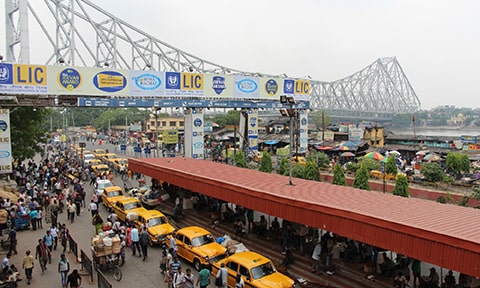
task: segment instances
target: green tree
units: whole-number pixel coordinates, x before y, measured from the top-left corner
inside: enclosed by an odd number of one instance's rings
[[[354,188],[358,188],[364,190],[370,190],[369,181],[369,176],[367,167],[365,165],[361,164],[355,175],[353,186]]]
[[[109,109],[105,111],[94,120],[93,124],[97,129],[106,130],[109,124],[112,125],[128,125],[139,122],[144,123],[148,119],[150,119],[151,112],[148,110],[141,110],[137,108],[117,108],[113,109]]]
[[[447,172],[454,175],[458,175],[462,173],[466,173],[470,172],[470,161],[467,154],[463,153],[453,152],[449,152],[451,153],[448,153],[445,161],[445,165]]]
[[[234,110],[229,110],[226,114],[214,116],[212,119],[213,122],[217,123],[220,127],[224,127],[228,125],[238,125],[240,120],[240,111]]]
[[[49,109],[43,108],[19,107],[16,109],[11,111],[10,116],[11,134],[12,158],[16,161],[22,161],[26,159],[34,157],[35,153],[44,153],[43,147],[38,144],[46,143],[48,136],[48,127],[46,127],[44,121],[50,113]]]
[[[367,158],[361,158],[359,162],[359,164],[365,166],[367,170],[367,171],[376,170],[381,170],[381,163],[378,161],[373,159]]]
[[[271,157],[269,152],[265,150],[262,154],[262,158],[260,164],[259,171],[264,172],[271,173],[273,170],[272,162]]]
[[[394,154],[390,154],[387,159],[387,160],[385,164],[385,172],[388,174],[397,175],[398,171],[396,164],[395,156]]]
[[[321,181],[319,171],[317,167],[315,162],[309,161],[307,161],[305,169],[305,179],[317,181]]]
[[[333,170],[333,179],[332,184],[338,185],[341,186],[345,186],[346,184],[346,179],[345,174],[340,164],[336,163]]]
[[[314,152],[309,153],[307,157],[306,158],[307,162],[310,161],[311,161],[317,164],[319,169],[324,168],[325,168],[329,166],[329,161],[328,157],[325,153],[316,151],[312,151]]]
[[[427,182],[438,182],[442,181],[445,175],[444,171],[443,170],[440,165],[434,162],[429,162],[431,163],[425,163],[421,165],[421,172],[424,176]]]
[[[409,191],[409,185],[407,177],[404,175],[398,175],[396,178],[396,184],[394,189],[393,190],[393,195],[395,195],[403,197],[408,197],[410,196]]]
[[[289,171],[289,161],[288,157],[282,157],[280,161],[279,169],[278,174],[283,175],[288,175]]]
[[[245,154],[240,151],[237,151],[237,154],[236,152],[234,157],[235,165],[235,166],[243,168],[247,168],[247,165],[246,160],[244,155]]]
[[[294,162],[292,168],[292,177],[305,179],[305,167],[302,165]]]

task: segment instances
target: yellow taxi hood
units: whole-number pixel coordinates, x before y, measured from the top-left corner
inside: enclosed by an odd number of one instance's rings
[[[267,275],[259,279],[253,280],[252,279],[251,283],[255,287],[262,287],[281,288],[288,288],[293,287],[294,282],[295,281],[283,274],[278,272],[276,272],[269,275]]]
[[[149,234],[154,235],[165,235],[172,234],[175,230],[175,229],[172,225],[168,223],[163,223],[165,224],[156,225],[152,227],[148,227],[147,231],[148,229]]]
[[[213,258],[226,253],[226,248],[219,244],[215,242],[213,242],[205,245],[203,245],[199,247],[193,247],[192,250],[199,255],[203,256],[201,257],[208,256],[209,258]]]

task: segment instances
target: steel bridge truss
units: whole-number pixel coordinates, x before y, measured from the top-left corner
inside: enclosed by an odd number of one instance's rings
[[[45,64],[50,65],[65,65],[95,67],[109,67],[118,69],[170,71],[225,74],[238,74],[250,76],[285,78],[284,75],[272,75],[248,72],[226,67],[200,58],[170,45],[125,22],[87,0],[43,0],[44,6],[38,7],[40,0],[31,1],[25,0],[5,0],[6,25],[7,62],[30,63],[30,56],[28,16],[32,16],[46,40],[41,43],[36,43],[31,47],[45,47],[47,42],[51,48],[51,52]],[[356,113],[366,117],[388,116],[398,113],[410,113],[420,109],[420,102],[396,58],[381,58],[362,70],[348,77],[332,82],[312,81],[311,108],[352,115]],[[40,17],[37,9],[47,9],[52,17]],[[48,96],[48,101],[41,102],[49,106],[59,103],[58,99],[52,101],[52,96]],[[33,101],[28,97],[28,103],[22,103],[22,97],[17,97],[16,101],[19,105],[31,103]],[[55,31],[55,35],[51,35],[51,31]],[[75,99],[69,99],[73,104]]]

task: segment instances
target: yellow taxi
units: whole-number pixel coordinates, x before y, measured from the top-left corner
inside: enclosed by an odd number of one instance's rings
[[[307,162],[306,158],[301,156],[293,156],[292,159],[293,163],[297,163],[305,167]]]
[[[147,231],[153,244],[167,245],[167,237],[172,235],[176,229],[169,222],[167,217],[158,210],[145,210],[137,212],[138,216],[137,220],[135,222],[135,226],[139,229],[142,224],[147,227]]]
[[[119,158],[121,157],[114,153],[106,153],[105,155],[104,153],[102,157],[101,155],[100,161],[101,159],[104,163],[108,163],[108,161],[113,159],[115,158]]]
[[[190,226],[178,230],[174,235],[169,237],[175,237],[178,250],[177,255],[192,263],[196,270],[199,271],[202,265],[209,265],[224,258],[226,254],[226,248],[216,242],[215,239],[211,233],[203,228],[196,226]],[[170,245],[170,241],[168,241],[168,245]]]
[[[110,170],[108,166],[104,164],[101,164],[97,165],[92,165],[91,167],[94,172],[96,176],[107,175],[110,173]]]
[[[246,287],[271,288],[285,288],[294,287],[294,280],[276,270],[271,260],[255,252],[249,251],[236,253],[220,261],[213,263],[212,268],[212,274],[216,275],[223,262],[228,272],[227,281],[227,287],[235,287],[237,273],[240,274],[244,281]]]
[[[128,169],[128,159],[124,158],[116,158],[109,160],[111,166],[113,170],[120,172],[129,170]]]
[[[108,211],[112,211],[113,204],[118,200],[125,197],[122,189],[118,186],[112,186],[108,187],[105,187],[101,198],[103,205],[105,206]]]
[[[93,166],[101,165],[103,163],[98,159],[92,159],[88,161],[88,165]]]
[[[117,199],[113,204],[112,207],[113,212],[117,215],[118,219],[124,222],[126,221],[126,217],[128,213],[136,213],[138,214],[142,212],[147,211],[142,205],[140,201],[137,198],[133,197],[125,197]]]
[[[107,153],[105,151],[104,149],[95,149],[94,148],[93,153],[97,159],[98,159],[102,158],[100,157]]]

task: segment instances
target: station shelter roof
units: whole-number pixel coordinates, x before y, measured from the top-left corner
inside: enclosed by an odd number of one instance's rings
[[[289,177],[276,174],[271,174],[209,161],[179,157],[175,158],[149,158],[129,159],[129,166],[131,170],[180,187],[287,220],[332,232],[342,236],[399,253],[426,262],[474,276],[480,277],[480,232],[479,228],[480,210],[413,198],[407,198],[327,183],[293,178],[293,185],[289,185]]]

